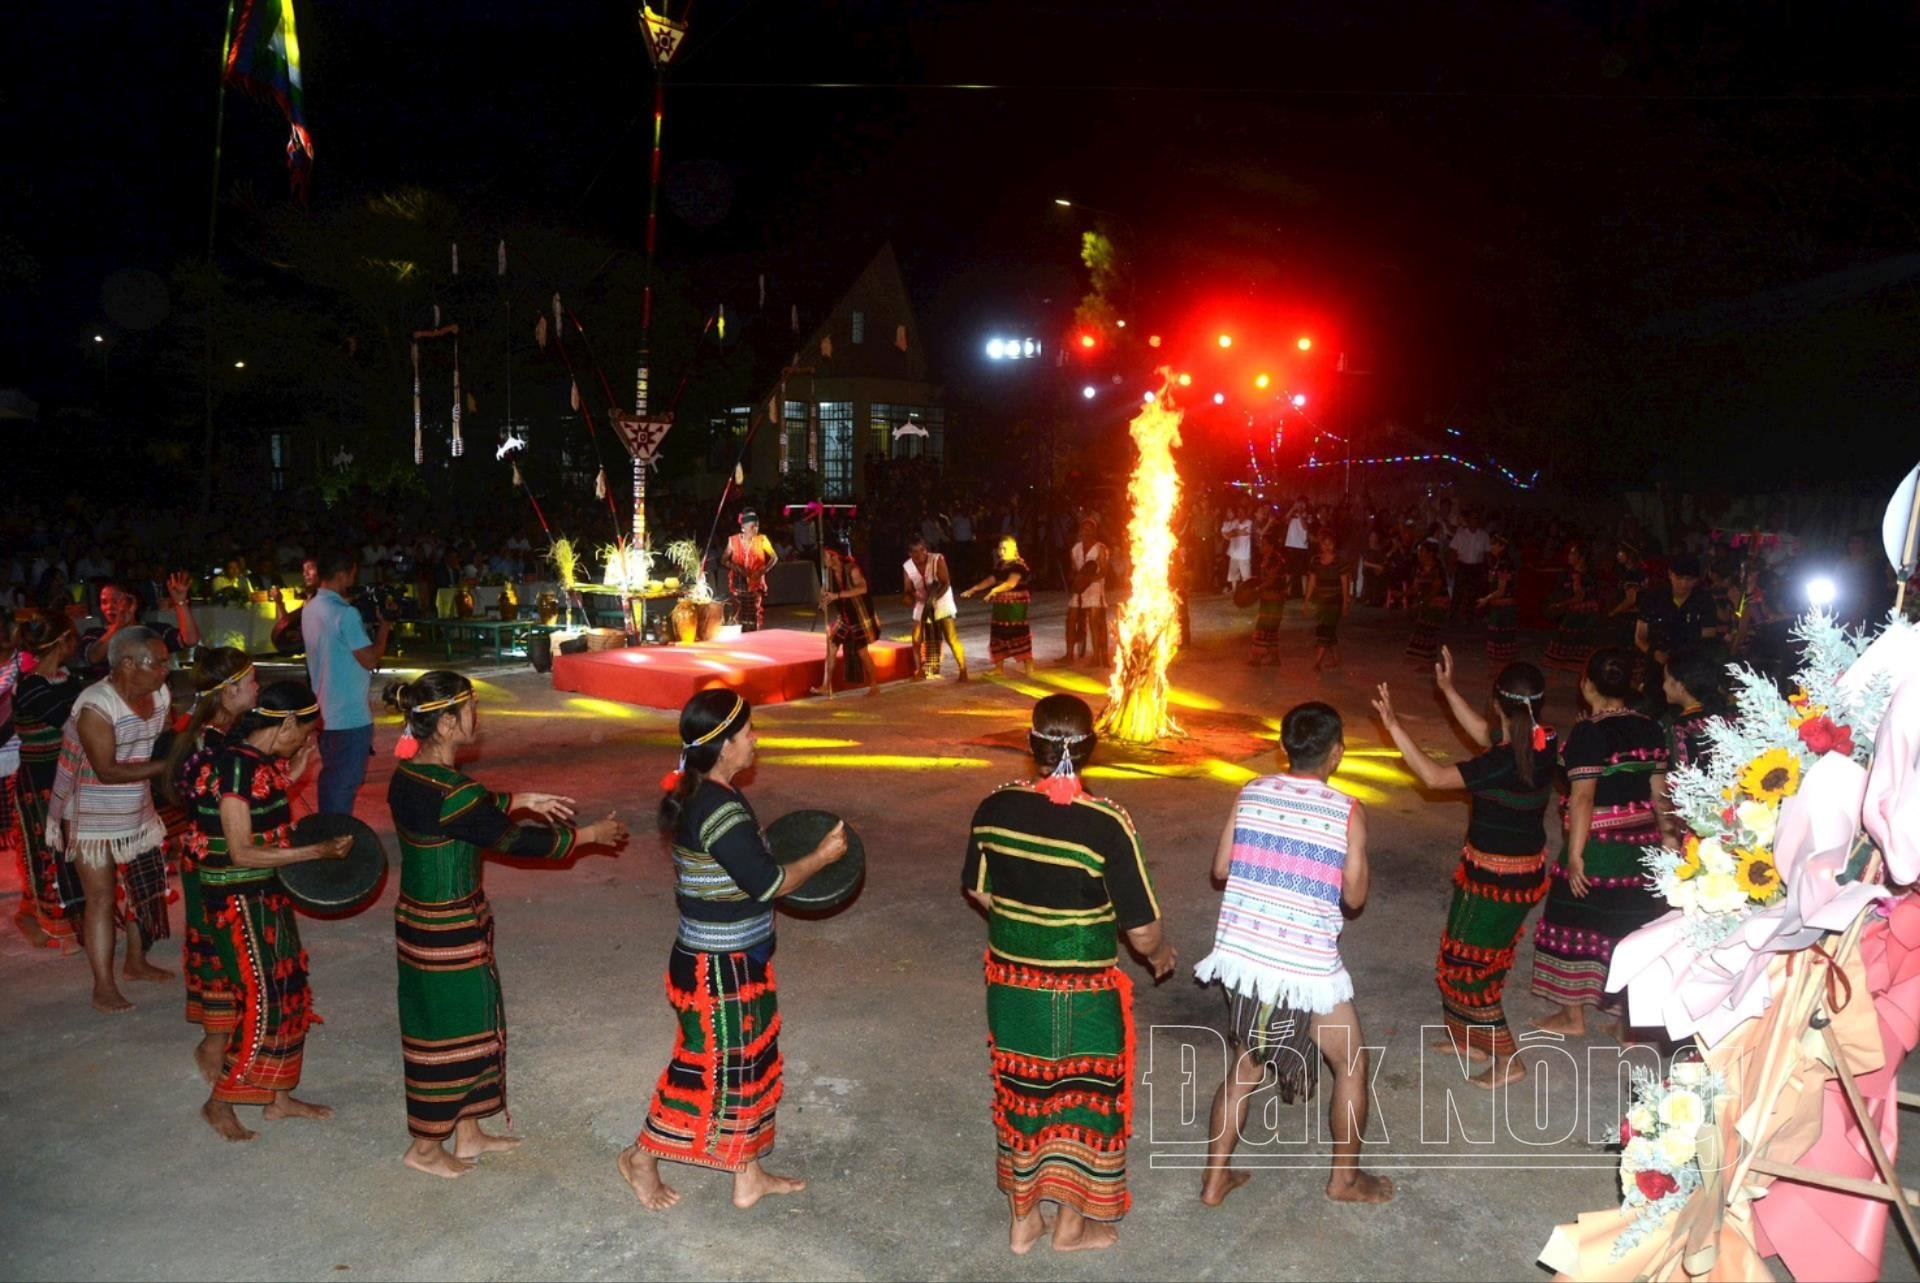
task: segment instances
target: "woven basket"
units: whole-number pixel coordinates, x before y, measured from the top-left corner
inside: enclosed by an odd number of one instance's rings
[[[594,652],[623,647],[625,643],[625,633],[618,629],[597,627],[588,630],[584,633],[588,651]]]

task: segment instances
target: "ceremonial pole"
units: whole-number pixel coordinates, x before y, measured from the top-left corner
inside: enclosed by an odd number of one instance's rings
[[[686,10],[677,22],[654,10],[643,0],[639,13],[655,73],[649,181],[649,198],[645,237],[646,264],[643,291],[642,326],[635,381],[635,414],[639,420],[648,420],[650,407],[650,345],[657,238],[658,208],[662,168],[662,149],[666,71],[687,33]],[[632,551],[641,553],[647,546],[645,510],[646,478],[652,452],[646,458],[636,451],[633,458],[633,492]]]

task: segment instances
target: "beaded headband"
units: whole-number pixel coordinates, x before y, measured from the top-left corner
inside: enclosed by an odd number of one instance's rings
[[[208,688],[202,695],[211,695],[237,683],[255,671],[255,665],[249,663],[245,667]]]
[[[1061,732],[1045,732],[1037,730],[1030,730],[1030,736],[1050,743],[1069,745],[1077,743],[1092,737],[1092,732],[1075,733]]]
[[[1530,695],[1508,691],[1504,689],[1496,687],[1495,692],[1501,698],[1514,702],[1520,702],[1530,704],[1544,698],[1545,692]]]
[[[722,735],[732,727],[745,705],[744,699],[736,694],[735,703],[719,724],[704,734],[693,740],[685,742],[684,747],[691,748],[703,745]]]
[[[440,711],[457,705],[473,698],[473,690],[469,688],[455,695],[417,705],[409,711],[409,716]]]
[[[253,708],[250,713],[270,718],[303,717],[316,714],[320,711],[320,706],[317,702],[306,707],[297,709],[279,709],[260,707]]]

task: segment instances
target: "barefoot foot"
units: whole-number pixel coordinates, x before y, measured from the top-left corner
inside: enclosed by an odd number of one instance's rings
[[[22,912],[15,915],[15,925],[29,944],[35,947],[48,947],[54,944],[53,939],[43,930],[34,914],[30,912]]]
[[[763,1196],[796,1194],[806,1188],[806,1180],[777,1175],[767,1171],[754,1161],[735,1175],[732,1200],[737,1208],[745,1209],[754,1206]]]
[[[228,1033],[208,1033],[194,1049],[193,1056],[198,1071],[203,1079],[211,1086],[220,1075],[225,1050],[230,1038]]]
[[[109,1013],[122,1013],[134,1009],[134,1004],[125,998],[116,988],[110,986],[104,989],[96,987],[91,996],[92,1006],[97,1010]]]
[[[457,1158],[437,1143],[423,1151],[419,1146],[410,1147],[403,1157],[403,1166],[430,1175],[447,1179],[455,1179],[473,1170],[474,1164]]]
[[[1251,1178],[1251,1172],[1225,1169],[1218,1171],[1209,1171],[1203,1179],[1200,1196],[1202,1203],[1208,1206],[1219,1206],[1232,1191],[1246,1184]]]
[[[171,979],[175,973],[167,969],[156,966],[144,959],[138,960],[129,959],[123,966],[123,975],[126,979],[151,982],[159,982]]]
[[[209,1099],[203,1106],[201,1112],[203,1117],[216,1133],[230,1142],[246,1142],[256,1138],[257,1133],[244,1127],[239,1121],[231,1105],[225,1102]]]
[[[1488,1049],[1470,1039],[1462,1040],[1455,1040],[1449,1037],[1441,1037],[1428,1044],[1433,1051],[1466,1056],[1477,1059],[1486,1057],[1489,1053]]]
[[[679,1201],[679,1193],[660,1179],[657,1158],[642,1153],[637,1146],[630,1146],[618,1155],[617,1167],[623,1179],[627,1181],[640,1204],[649,1211],[658,1212],[668,1209]]]
[[[1391,1179],[1358,1171],[1343,1183],[1330,1182],[1327,1191],[1328,1199],[1335,1201],[1380,1204],[1388,1202],[1394,1197],[1395,1189]]]
[[[334,1115],[330,1106],[302,1101],[284,1092],[276,1092],[274,1099],[263,1109],[263,1117],[268,1121],[296,1118],[312,1120],[328,1120]]]
[[[486,1153],[510,1152],[522,1144],[521,1137],[510,1135],[494,1135],[483,1132],[477,1125],[464,1134],[456,1128],[454,1154],[462,1160],[474,1160]]]
[[[1527,1074],[1526,1066],[1516,1057],[1511,1055],[1503,1060],[1497,1059],[1481,1072],[1467,1076],[1466,1081],[1473,1085],[1489,1090],[1524,1079]]]
[[[1529,1021],[1531,1027],[1540,1031],[1568,1036],[1584,1036],[1586,1029],[1584,1007],[1562,1007],[1550,1016]]]
[[[1053,1223],[1036,1210],[1023,1219],[1014,1219],[1011,1224],[1010,1237],[1010,1249],[1016,1255],[1026,1255],[1035,1244],[1051,1230]]]
[[[1117,1231],[1113,1225],[1076,1217],[1071,1231],[1063,1235],[1062,1228],[1068,1218],[1062,1217],[1057,1221],[1051,1244],[1052,1250],[1059,1252],[1090,1250],[1101,1250],[1113,1247],[1117,1242]]]

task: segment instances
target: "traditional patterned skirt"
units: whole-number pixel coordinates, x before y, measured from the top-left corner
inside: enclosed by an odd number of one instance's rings
[[[648,1153],[669,1160],[735,1172],[773,1151],[775,1140],[775,1111],[782,1092],[782,1062],[778,1048],[780,1022],[770,940],[745,952],[713,953],[693,950],[676,942],[670,954],[666,980],[667,997],[679,1020],[671,1061],[659,1079],[637,1144]]]
[[[1560,671],[1583,672],[1587,662],[1597,648],[1597,638],[1600,619],[1597,610],[1568,608],[1561,617],[1554,635],[1548,642],[1545,651],[1545,664]]]
[[[1280,635],[1284,617],[1285,598],[1277,592],[1263,593],[1258,597],[1252,635],[1252,653],[1255,660],[1275,659],[1279,657]]]
[[[734,590],[731,595],[736,611],[736,621],[743,632],[756,631],[764,627],[764,592],[741,588]]]
[[[834,603],[834,614],[831,626],[831,636],[834,643],[851,648],[867,646],[879,638],[879,626],[867,594],[862,594],[854,597],[841,599]]]
[[[1027,661],[1031,659],[1032,645],[1028,615],[1031,593],[1024,589],[1017,589],[993,598],[991,603],[990,658],[995,663],[1009,659]]]
[[[1667,907],[1648,886],[1641,860],[1644,852],[1640,843],[1588,839],[1583,858],[1589,889],[1584,898],[1572,895],[1563,864],[1554,865],[1545,910],[1535,932],[1535,960],[1531,992],[1565,1006],[1604,1005],[1606,979],[1612,952],[1619,940],[1666,912]]]
[[[937,676],[941,673],[943,645],[953,651],[957,663],[964,669],[964,653],[954,617],[943,619],[923,619],[915,624],[914,638],[917,658],[920,670],[930,676]]]
[[[1513,605],[1489,605],[1486,618],[1485,654],[1489,660],[1495,663],[1504,663],[1511,660],[1517,652],[1517,608]]]
[[[1338,628],[1341,616],[1341,602],[1337,595],[1331,596],[1322,595],[1314,602],[1316,647],[1330,648],[1338,645]]]
[[[1118,1221],[1130,1207],[1124,1163],[1131,1120],[1134,1037],[1131,982],[1117,967],[1086,973],[1011,965],[987,956],[986,973],[998,1187],[1010,1197],[1014,1216],[1023,1218],[1048,1199],[1096,1221]]]
[[[320,1018],[312,1011],[307,956],[302,946],[291,901],[278,890],[269,870],[201,868],[200,873],[207,914],[223,967],[240,982],[239,1025],[225,1052],[222,1075],[214,1086],[213,1098],[231,1104],[268,1104],[276,1091],[290,1091],[300,1082],[306,1033]]]
[[[502,1001],[493,948],[493,920],[485,893],[479,892],[450,902],[428,903],[401,896],[395,907],[395,929],[398,958],[398,995],[408,1128],[415,1138],[440,1140],[451,1134],[458,1121],[488,1117],[505,1109],[505,1032]]]
[[[1411,628],[1404,655],[1406,665],[1418,672],[1427,672],[1438,658],[1439,644],[1438,632],[1447,617],[1443,607],[1420,605],[1411,610]]]
[[[16,795],[16,814],[20,825],[18,834],[25,877],[22,908],[30,910],[52,946],[75,939],[84,914],[85,898],[77,867],[49,848],[45,839],[47,793],[20,787]]]
[[[170,937],[167,909],[169,887],[167,865],[160,849],[156,848],[136,854],[124,863],[116,863],[115,917],[117,922],[139,930],[144,947],[150,948],[156,941]],[[70,859],[57,857],[66,866],[68,874],[78,883],[78,870]]]
[[[1453,878],[1455,889],[1435,969],[1447,1030],[1457,1046],[1504,1056],[1514,1052],[1516,1045],[1502,1008],[1502,994],[1526,917],[1548,891],[1545,850],[1528,856],[1494,855],[1465,844]]]
[[[1302,1096],[1312,1094],[1311,1086],[1316,1080],[1320,1054],[1311,1037],[1312,1013],[1275,1002],[1265,1002],[1257,996],[1225,991],[1229,1007],[1229,1028],[1233,1039],[1262,1069],[1263,1073],[1272,1072],[1283,1103],[1291,1104]]]
[[[213,928],[208,919],[199,871],[190,851],[182,849],[180,871],[183,912],[183,975],[186,995],[185,1012],[186,1021],[200,1025],[206,1033],[229,1032],[239,1027],[241,1015],[241,992],[225,966]]]

